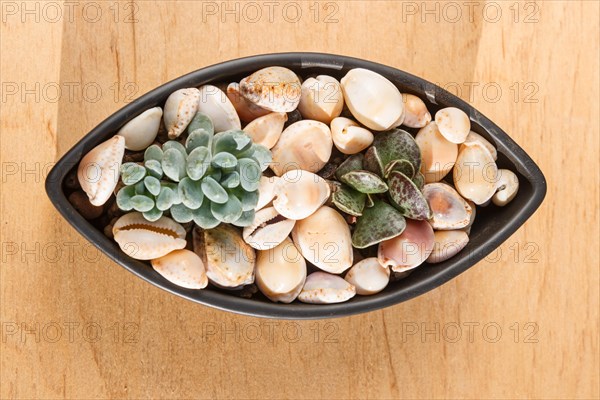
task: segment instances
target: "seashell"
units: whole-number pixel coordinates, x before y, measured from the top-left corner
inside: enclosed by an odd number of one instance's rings
[[[206,230],[196,227],[193,232],[193,244],[194,252],[200,256],[206,267],[207,276],[211,283],[223,288],[234,289],[254,282],[254,270],[256,255],[254,249],[245,243],[239,231],[230,225],[221,224],[215,228]]]
[[[518,191],[519,187],[519,181],[517,175],[513,172],[509,170],[505,169],[499,169],[498,172],[497,188],[497,192],[493,195],[492,200],[493,203],[498,206],[504,206],[514,199]]]
[[[402,97],[404,105],[404,112],[405,116],[402,124],[408,127],[415,128],[420,128],[424,127],[431,122],[432,118],[430,113],[429,113],[425,104],[420,98],[414,95],[402,93]]]
[[[254,104],[265,109],[276,112],[290,112],[296,109],[299,103],[301,96],[301,84],[297,75],[292,71],[286,68],[277,66],[262,69],[241,80],[240,85],[240,92],[245,98]]]
[[[344,103],[343,95],[340,84],[335,78],[325,75],[320,75],[315,78],[309,78],[304,81],[301,86],[301,95],[298,110],[305,119],[310,119],[319,121],[328,124],[336,117],[340,115],[342,111]]]
[[[158,133],[163,113],[161,107],[154,107],[144,112],[125,124],[116,134],[125,138],[125,148],[129,150],[136,151],[144,150],[153,143]]]
[[[275,302],[290,303],[295,300],[305,284],[307,272],[306,262],[294,244],[289,238],[285,238],[283,242],[274,248],[269,250],[257,251],[255,278],[258,288],[266,297]]]
[[[448,107],[438,111],[435,116],[435,121],[441,134],[450,142],[458,144],[463,143],[466,139],[470,131],[470,121],[468,115],[463,111],[454,107]]]
[[[261,145],[270,150],[278,141],[282,133],[284,125],[288,118],[287,113],[271,113],[258,118],[249,123],[243,130],[251,137],[253,142]]]
[[[279,214],[286,218],[296,220],[300,220],[308,217],[316,211],[326,202],[330,195],[330,188],[327,182],[322,178],[317,175],[307,171],[299,170],[286,172],[276,183],[274,189],[275,197],[273,201],[273,206]]]
[[[430,255],[425,262],[432,263],[439,263],[447,260],[459,253],[467,244],[469,240],[467,233],[462,230],[451,230],[447,231],[438,231],[434,232],[434,248]]]
[[[367,127],[374,130],[381,131],[395,127],[397,122],[401,121],[404,107],[400,91],[387,79],[381,75],[372,71],[360,68],[356,68],[349,71],[341,81],[341,85],[344,96],[345,102],[353,116],[361,123]]]
[[[243,237],[244,241],[254,248],[260,250],[266,250],[271,249],[279,245],[284,239],[288,237],[294,226],[296,221],[281,216],[274,207],[268,207],[256,212],[253,223],[243,229]]]
[[[421,151],[422,162],[421,167],[421,171],[425,178],[425,183],[437,182],[444,178],[453,167],[456,161],[458,154],[458,145],[447,140],[440,132],[435,122],[431,122],[417,132],[415,140]]]
[[[402,234],[392,239],[381,242],[378,248],[378,259],[381,265],[391,267],[392,271],[397,272],[403,272],[414,268],[422,264],[429,256],[433,250],[434,242],[434,233],[430,224],[426,221],[410,220],[406,220],[406,227]]]
[[[429,221],[433,228],[439,230],[453,230],[467,227],[470,223],[472,212],[471,206],[450,186],[444,183],[431,183],[425,185],[422,191],[432,211],[432,217]]]
[[[472,210],[469,223],[466,227],[462,228],[467,234],[468,235],[470,235],[471,228],[473,225],[476,217],[476,213],[477,207],[471,200],[466,200]]]
[[[173,139],[178,138],[194,117],[197,111],[200,98],[200,91],[195,88],[185,88],[173,92],[168,98],[165,104],[163,117],[165,126],[168,132],[168,138]]]
[[[171,282],[179,286],[190,289],[202,289],[206,287],[208,283],[204,264],[198,255],[189,250],[183,249],[173,251],[166,255],[151,261],[151,265],[158,273]]]
[[[86,193],[92,205],[100,206],[106,203],[113,193],[119,181],[120,170],[125,150],[125,140],[122,136],[117,135],[95,147],[82,158],[77,169],[77,176],[80,186]]]
[[[275,196],[275,189],[276,183],[280,178],[275,176],[273,177],[268,177],[264,175],[260,178],[258,189],[259,197],[255,209],[257,211],[261,209],[267,205],[271,203],[271,202]]]
[[[482,136],[476,133],[477,132],[470,131],[468,135],[463,144],[460,145],[459,150],[461,151],[465,143],[479,142],[481,144],[490,152],[494,161],[498,160],[497,159],[497,151],[495,147],[486,139]]]
[[[200,96],[197,110],[207,115],[213,123],[215,132],[222,132],[230,130],[241,130],[241,123],[235,108],[224,92],[215,86],[211,85],[205,85],[199,88]]]
[[[390,271],[388,267],[384,267],[381,265],[376,257],[370,257],[362,260],[354,265],[347,273],[344,279],[354,286],[358,295],[370,295],[375,294],[383,290],[389,282],[390,276]]]
[[[459,153],[453,171],[453,180],[457,191],[466,199],[471,200],[478,205],[482,205],[492,198],[496,190],[496,182],[498,170],[496,165],[489,151],[483,145],[478,142],[465,143],[462,149]]]
[[[324,271],[337,274],[341,273],[350,267],[353,261],[353,251],[351,241],[350,229],[344,218],[335,209],[325,206],[323,206],[310,216],[297,222],[292,231],[292,238],[300,251],[307,261]]]
[[[119,245],[122,251],[129,256],[135,259],[142,260],[150,260],[159,258],[175,250],[186,248],[186,231],[182,226],[169,218],[164,216],[153,222],[146,220],[141,212],[133,212],[124,215],[117,220],[113,227],[113,233],[114,239]]]
[[[226,95],[236,110],[241,120],[248,123],[255,119],[271,113],[271,111],[258,106],[248,100],[240,94],[239,84],[234,82],[234,83],[229,84],[226,90]]]
[[[356,288],[350,283],[338,276],[322,272],[314,272],[307,276],[303,289],[297,297],[301,302],[315,304],[328,304],[345,302],[356,295]]]
[[[291,170],[299,169],[312,172],[316,172],[323,168],[329,160],[332,152],[333,143],[329,127],[321,122],[309,120],[301,120],[287,127],[282,133],[277,143],[272,149],[272,161],[271,168],[278,177]]]
[[[355,154],[364,150],[372,144],[374,137],[372,133],[368,130],[359,126],[358,124],[350,119],[342,117],[336,117],[331,122],[331,133],[334,144],[339,151],[345,154]]]

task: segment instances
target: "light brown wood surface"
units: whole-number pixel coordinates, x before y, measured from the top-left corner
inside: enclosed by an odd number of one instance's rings
[[[73,2],[2,1],[0,28],[1,125],[1,287],[0,398],[298,398],[599,398],[599,371],[599,6],[597,1],[497,2],[466,3],[379,1],[297,2],[257,2],[261,17],[244,3],[145,1],[117,3],[113,1]],[[541,167],[548,181],[548,196],[538,212],[496,252],[453,281],[414,300],[384,310],[348,318],[314,322],[272,321],[240,316],[203,307],[171,295],[140,280],[99,254],[60,217],[44,194],[43,181],[52,164],[95,125],[129,101],[163,83],[195,69],[241,56],[282,51],[317,51],[351,55],[391,65],[445,86],[471,103],[509,133]],[[126,21],[133,10],[136,23]],[[303,13],[295,23],[298,8]]]

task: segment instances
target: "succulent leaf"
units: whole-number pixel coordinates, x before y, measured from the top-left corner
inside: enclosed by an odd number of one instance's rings
[[[272,161],[272,154],[270,150],[263,146],[258,144],[253,144],[250,149],[239,154],[237,158],[250,158],[256,161],[261,168],[261,171],[264,171],[268,168]]]
[[[211,160],[211,156],[210,151],[207,147],[197,147],[191,151],[187,158],[186,169],[187,173],[190,178],[194,180],[198,180],[202,178],[206,173],[210,165]]]
[[[209,175],[202,180],[201,185],[201,189],[205,196],[213,202],[220,204],[226,203],[229,197],[227,193],[223,187],[214,179]]]
[[[188,138],[194,132],[200,129],[204,130],[208,134],[209,134],[211,138],[214,134],[214,126],[211,118],[207,115],[201,112],[197,112],[192,120],[189,124],[187,128],[188,132]]]
[[[125,186],[119,190],[116,196],[116,201],[117,205],[121,210],[126,211],[130,211],[133,209],[133,205],[131,203],[131,198],[136,195],[134,186]]]
[[[133,162],[129,162],[122,164],[121,169],[121,179],[125,185],[133,185],[137,183],[143,179],[146,175],[146,169],[142,166]]]
[[[211,205],[211,211],[214,217],[220,221],[227,223],[231,223],[239,219],[243,213],[241,201],[235,196],[229,196],[227,202],[220,204],[213,202]]]
[[[258,204],[259,196],[258,190],[248,192],[244,190],[240,187],[238,187],[231,192],[241,200],[242,206],[243,211],[247,211],[254,210],[257,204]]]
[[[170,179],[178,183],[182,178],[186,176],[186,161],[184,157],[179,150],[174,148],[170,148],[164,152],[163,157],[162,164],[162,168],[165,175]]]
[[[149,221],[153,222],[156,221],[162,217],[163,213],[161,210],[159,210],[155,207],[150,210],[151,211],[145,212],[143,214],[144,218]]]
[[[150,198],[146,196],[142,195],[136,195],[131,198],[131,204],[136,211],[143,212],[147,212],[154,208],[155,204],[155,202]]]
[[[370,146],[367,150],[364,157],[364,169],[371,172],[376,174],[381,177],[385,176],[384,175],[384,167],[382,163],[381,159],[377,150],[374,146]]]
[[[233,171],[233,172],[227,174],[222,177],[221,182],[221,186],[227,189],[232,189],[238,187],[240,184],[240,176],[238,172],[237,171]]]
[[[184,205],[191,210],[194,210],[200,207],[204,199],[204,195],[202,191],[200,182],[194,181],[188,177],[184,177],[179,183],[178,188],[178,193],[183,205]]]
[[[211,165],[216,168],[230,169],[236,167],[238,162],[237,158],[233,154],[226,152],[220,152],[213,157],[211,161]]]
[[[407,160],[401,159],[399,160],[395,160],[388,164],[385,170],[385,177],[387,178],[392,171],[397,171],[401,172],[408,177],[412,179],[415,174],[415,170],[412,164]]]
[[[192,212],[194,222],[199,226],[204,229],[210,229],[214,228],[220,224],[220,221],[214,217],[211,211],[211,202],[205,200],[200,208]]]
[[[150,146],[145,150],[144,157],[144,161],[155,160],[159,162],[161,162],[162,161],[163,151],[160,146],[159,146],[155,144]]]
[[[162,179],[163,175],[163,172],[161,162],[154,159],[151,159],[144,162],[145,167],[149,175],[150,175],[158,179]]]
[[[423,174],[419,171],[413,176],[412,180],[419,189],[420,190],[422,190],[425,184],[425,178]]]
[[[242,214],[236,221],[232,222],[233,225],[240,227],[244,227],[252,225],[254,221],[255,216],[255,212],[253,208],[252,210],[244,211]]]
[[[177,150],[182,156],[185,160],[187,157],[187,151],[184,145],[179,142],[174,140],[172,140],[165,142],[162,146],[163,156],[164,158],[164,152],[165,154],[168,150],[173,149]]]
[[[186,141],[186,148],[189,154],[195,149],[199,147],[204,147],[210,150],[212,143],[212,137],[214,136],[203,129],[197,129],[190,133]]]
[[[426,220],[432,218],[431,210],[426,199],[417,186],[407,176],[400,172],[396,171],[392,171],[388,181],[390,188],[388,194],[392,203],[405,217],[418,220]]]
[[[406,227],[406,221],[402,214],[392,206],[382,201],[377,200],[372,207],[365,209],[362,216],[358,218],[356,226],[352,236],[352,243],[355,248],[365,248],[400,235]]]
[[[363,165],[364,157],[361,153],[357,153],[359,154],[352,155],[345,160],[340,164],[336,170],[335,175],[338,180],[341,180],[341,177],[349,172],[359,170],[363,170]]]
[[[420,150],[415,140],[412,135],[405,131],[400,129],[393,129],[388,131],[378,133],[375,137],[372,147],[376,148],[377,153],[385,170],[388,165],[395,160],[404,159],[410,162],[416,171],[420,170],[421,162],[421,157]]]
[[[341,211],[354,216],[358,216],[362,215],[366,200],[366,196],[365,194],[355,190],[347,185],[341,184],[338,189],[332,195],[333,204]]]
[[[155,196],[159,195],[161,188],[160,180],[153,176],[146,176],[144,179],[144,185],[148,192],[154,196]]]
[[[360,170],[358,171],[351,171],[341,177],[341,181],[360,192],[365,194],[384,193],[388,190],[387,184],[377,175],[368,171]]]
[[[240,181],[241,187],[245,190],[249,192],[257,190],[259,185],[261,175],[261,170],[257,162],[252,159],[247,158],[243,158],[238,160],[238,172],[240,176]]]
[[[167,186],[163,186],[156,200],[156,206],[160,211],[165,211],[171,208],[175,203],[176,196],[174,190]]]
[[[170,209],[171,216],[176,222],[183,223],[187,223],[193,220],[193,212],[187,207],[183,204],[176,204],[178,205],[173,205]]]

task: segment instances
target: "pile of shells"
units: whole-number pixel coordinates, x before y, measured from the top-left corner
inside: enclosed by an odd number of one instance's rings
[[[156,272],[175,285],[194,290],[212,286],[242,296],[253,296],[257,289],[272,302],[341,303],[357,295],[374,295],[421,265],[439,263],[454,257],[467,245],[478,207],[507,205],[516,195],[519,185],[516,173],[496,166],[497,150],[486,138],[472,131],[469,116],[457,107],[441,108],[432,116],[423,100],[413,94],[403,93],[385,77],[367,69],[350,69],[341,80],[325,75],[301,77],[287,68],[275,66],[259,70],[239,81],[177,90],[161,106],[145,111],[124,125],[114,136],[84,155],[74,175],[65,180],[73,206],[114,240],[125,254],[135,259],[147,261]]]

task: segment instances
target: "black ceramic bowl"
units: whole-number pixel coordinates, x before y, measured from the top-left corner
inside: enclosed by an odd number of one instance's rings
[[[76,230],[116,262],[139,277],[174,294],[205,305],[238,313],[263,317],[301,319],[331,318],[371,311],[402,302],[424,293],[443,284],[471,267],[505,241],[532,215],[542,202],[546,192],[546,184],[542,172],[527,154],[502,130],[470,105],[434,84],[394,68],[359,59],[336,55],[312,53],[283,53],[247,57],[207,67],[178,78],[155,89],[120,110],[101,123],[65,154],[52,170],[46,180],[46,190],[55,207]],[[315,305],[296,302],[289,304],[273,303],[258,293],[252,299],[242,298],[218,289],[190,290],[179,287],[166,280],[145,263],[130,258],[119,250],[117,245],[78,213],[67,199],[63,185],[66,176],[89,150],[112,136],[128,121],[149,108],[163,105],[169,95],[176,90],[187,87],[196,87],[208,83],[237,81],[261,68],[275,65],[290,68],[300,75],[325,74],[341,79],[349,69],[360,67],[378,72],[394,83],[401,92],[415,94],[425,101],[432,115],[440,108],[454,106],[464,110],[470,117],[473,130],[488,139],[498,150],[497,166],[515,171],[520,179],[520,189],[515,199],[503,208],[492,206],[478,209],[476,222],[472,228],[468,245],[456,256],[442,263],[433,265],[424,264],[416,269],[406,278],[389,284],[385,290],[373,296],[356,296],[346,303],[326,305]]]

